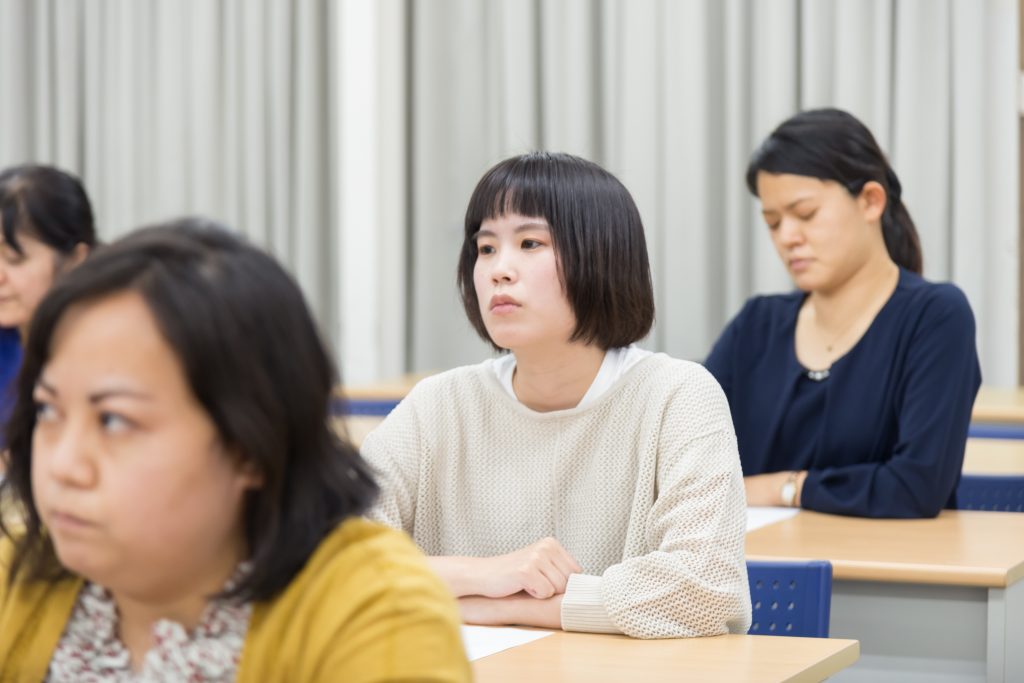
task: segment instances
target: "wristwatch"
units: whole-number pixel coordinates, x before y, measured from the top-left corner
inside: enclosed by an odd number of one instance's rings
[[[784,484],[782,486],[780,492],[780,496],[784,506],[789,507],[794,507],[795,505],[797,490],[797,480],[800,473],[795,471],[790,473]]]

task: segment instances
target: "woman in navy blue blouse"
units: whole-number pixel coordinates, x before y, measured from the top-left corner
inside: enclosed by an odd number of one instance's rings
[[[749,505],[794,505],[823,512],[873,517],[931,517],[954,505],[972,406],[980,383],[973,314],[963,293],[952,284],[928,282],[921,277],[922,259],[917,232],[901,197],[901,185],[869,130],[849,113],[833,109],[802,112],[781,124],[752,156],[746,178],[750,191],[759,198],[771,239],[799,291],[790,294],[753,297],[722,333],[705,364],[726,391],[734,418]]]
[[[21,343],[36,307],[58,276],[84,259],[96,242],[92,208],[85,191],[77,178],[54,167],[28,164],[9,168],[0,173],[0,423],[5,422],[13,402],[12,386],[21,364]]]

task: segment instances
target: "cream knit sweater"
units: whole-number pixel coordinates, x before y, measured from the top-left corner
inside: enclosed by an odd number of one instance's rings
[[[746,632],[750,622],[750,602],[744,558],[745,498],[736,442],[726,398],[714,379],[699,365],[657,354],[640,361],[590,406],[546,413],[533,412],[508,395],[487,363],[459,368],[423,380],[363,443],[362,453],[378,471],[383,494],[369,516],[408,532],[427,555],[492,556],[507,553],[549,536],[556,538],[585,570],[571,577],[562,604],[562,626],[567,630],[618,632],[641,638],[696,636]]]

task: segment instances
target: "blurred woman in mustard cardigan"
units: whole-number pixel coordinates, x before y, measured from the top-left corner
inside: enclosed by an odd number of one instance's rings
[[[0,564],[0,681],[154,680],[197,681],[468,681],[454,602],[407,537],[359,518],[378,491],[357,451],[329,429],[327,410],[336,375],[297,286],[275,261],[222,229],[191,220],[138,232],[106,248],[60,280],[41,303],[31,323],[9,431],[10,465],[0,493],[16,510],[18,521],[4,520]]]

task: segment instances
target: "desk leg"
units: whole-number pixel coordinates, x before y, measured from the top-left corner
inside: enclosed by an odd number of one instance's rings
[[[1007,588],[991,588],[988,592],[987,655],[987,683],[999,683],[1015,681],[1024,681],[1024,580],[1016,582]]]

